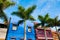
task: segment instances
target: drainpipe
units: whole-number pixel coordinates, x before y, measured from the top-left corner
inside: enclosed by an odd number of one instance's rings
[[[7,31],[6,35],[5,40],[7,40],[8,33],[10,24],[11,20],[11,16],[8,23]]]

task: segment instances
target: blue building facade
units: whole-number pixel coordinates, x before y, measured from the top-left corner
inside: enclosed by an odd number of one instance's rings
[[[6,40],[24,40],[24,27],[15,25],[15,24],[10,23],[10,26],[9,26],[6,38]],[[34,27],[30,26],[26,26],[26,40],[35,40],[35,34]]]

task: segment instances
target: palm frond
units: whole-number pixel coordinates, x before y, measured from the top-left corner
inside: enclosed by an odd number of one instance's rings
[[[23,20],[19,20],[18,23],[18,25],[23,23],[25,21]]]
[[[35,23],[34,28],[36,28],[42,24],[40,23],[36,24]]]
[[[34,17],[32,16],[30,16],[29,19],[33,21],[35,21]]]
[[[14,15],[18,16],[19,14],[19,12],[14,12],[10,15]]]
[[[4,15],[4,22],[8,22],[8,19],[6,15]]]
[[[60,26],[60,21],[59,23],[58,17],[52,18],[54,19],[50,18],[47,22],[49,24],[51,25],[49,26],[53,25],[53,27],[56,26]]]
[[[0,2],[4,2],[8,0],[0,0]]]
[[[15,15],[23,19],[25,18],[24,14],[20,12],[16,11],[18,12],[14,12],[10,15]]]
[[[46,27],[54,27],[53,24],[47,24]]]
[[[43,21],[44,17],[43,19],[43,16],[39,15],[38,17],[39,21]]]
[[[34,19],[31,15],[30,16],[31,12],[33,12],[33,10],[34,10],[36,6],[29,7],[26,11],[25,8],[21,6],[20,7],[19,5],[18,10],[17,12],[13,12],[12,15],[15,15],[25,20],[29,20],[27,19],[31,20],[35,20]]]
[[[4,9],[3,8],[3,4],[0,0],[0,10]]]
[[[25,8],[21,6],[18,6],[18,11],[23,12],[25,11]]]
[[[16,3],[5,0],[1,0],[0,3],[0,10],[2,10],[8,8],[9,6],[16,5],[14,4]]]
[[[20,16],[23,20],[24,19],[26,15],[25,14],[25,8],[21,6],[18,7],[18,11],[20,14]]]
[[[44,20],[47,21],[49,18],[48,12],[45,16]]]
[[[15,5],[15,4],[16,3],[7,1],[5,2],[4,2],[3,6],[4,4],[4,9],[8,8],[7,7]]]
[[[58,21],[58,17],[57,15],[54,19],[55,23]]]
[[[0,18],[5,19],[3,20],[8,22],[8,19],[6,14],[1,10],[0,13]]]
[[[56,16],[55,19],[58,19],[58,16]]]
[[[37,5],[32,5],[34,6],[30,7],[26,10],[25,11],[27,17],[31,15],[31,13],[35,10],[36,6]]]
[[[47,23],[51,23],[55,21],[51,18],[50,17],[47,21]]]

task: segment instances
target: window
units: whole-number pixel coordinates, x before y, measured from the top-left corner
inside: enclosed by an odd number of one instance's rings
[[[17,25],[15,24],[13,24],[12,30],[17,30]]]
[[[42,31],[39,31],[39,34],[42,34]]]
[[[31,32],[31,27],[28,27],[28,32]]]
[[[17,30],[17,27],[15,26],[13,26],[12,30]]]
[[[27,40],[31,40],[33,39],[29,39]]]
[[[22,37],[20,40],[24,40]]]
[[[51,33],[49,30],[48,34],[50,35]]]
[[[58,32],[60,32],[60,28],[59,27]]]
[[[38,32],[40,34],[44,34],[44,30],[39,29]]]
[[[16,38],[11,38],[11,40],[16,40]]]

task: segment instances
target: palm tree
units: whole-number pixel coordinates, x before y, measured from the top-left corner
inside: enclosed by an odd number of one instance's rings
[[[46,31],[45,32],[46,28],[46,26],[48,19],[49,21],[49,17],[48,12],[44,17],[40,15],[39,14],[38,18],[41,23],[39,24],[44,28],[45,34],[45,36],[46,40],[47,40]]]
[[[0,17],[2,20],[3,18],[5,23],[8,22],[7,16],[6,15],[3,10],[9,7],[10,6],[14,5],[16,3],[12,2],[11,2],[7,0],[0,0]]]
[[[18,11],[17,12],[13,12],[12,15],[15,15],[23,19],[24,23],[24,40],[26,40],[26,20],[34,20],[33,16],[31,16],[31,14],[34,10],[36,7],[36,5],[32,5],[34,6],[28,8],[28,9],[23,8],[25,7],[20,6],[18,7]]]
[[[57,25],[58,26],[60,26],[60,20],[58,20],[58,16],[57,15],[54,19],[50,19],[48,23],[48,26],[53,27],[55,27],[57,34],[57,35],[59,39],[60,40],[58,33]]]

